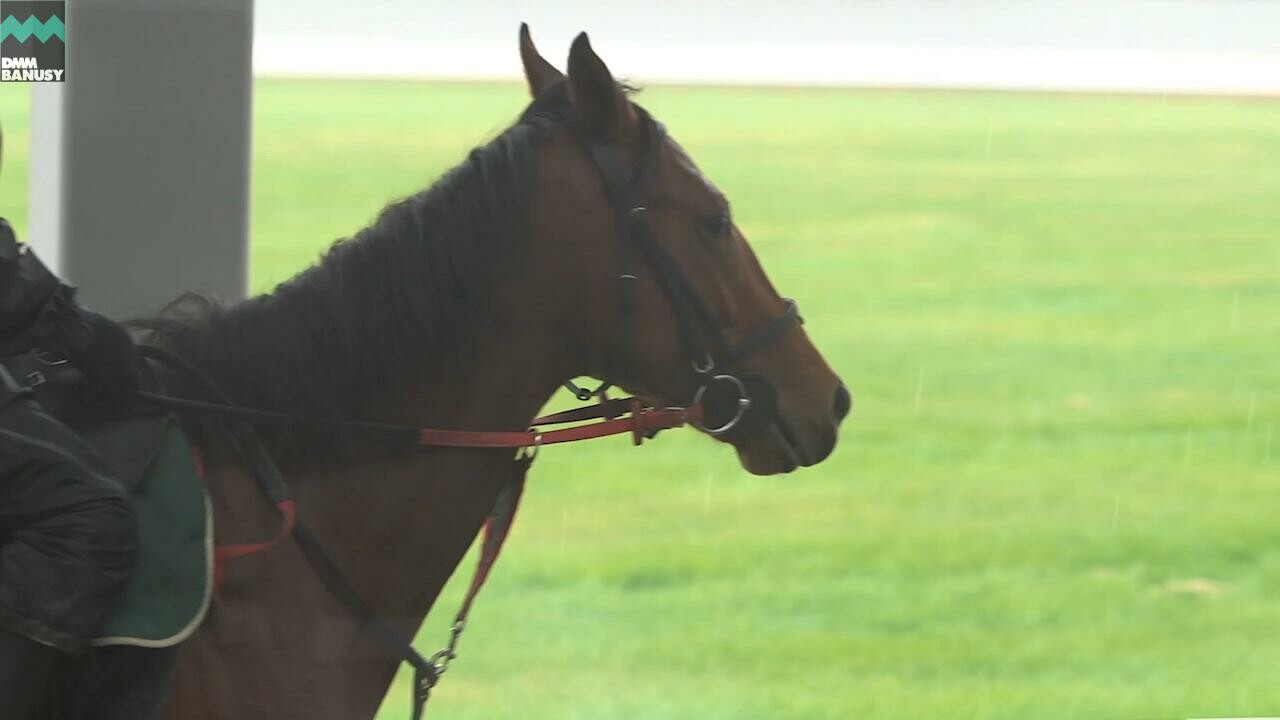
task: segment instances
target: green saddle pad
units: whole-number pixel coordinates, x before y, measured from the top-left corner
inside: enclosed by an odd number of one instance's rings
[[[138,483],[131,488],[139,535],[137,563],[130,581],[117,600],[110,617],[93,645],[131,645],[147,647],[167,647],[181,642],[198,627],[208,608],[212,592],[213,542],[210,510],[189,441],[177,423],[170,419],[158,453]]]

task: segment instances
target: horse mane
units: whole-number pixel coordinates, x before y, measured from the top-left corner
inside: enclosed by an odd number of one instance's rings
[[[567,89],[563,83],[545,91],[523,112],[518,121],[490,142],[471,151],[465,160],[423,191],[387,205],[372,224],[350,237],[338,240],[313,265],[266,293],[228,306],[201,294],[188,293],[171,303],[155,318],[131,324],[145,333],[144,341],[176,353],[211,377],[237,404],[334,420],[361,417],[371,399],[383,397],[427,358],[447,364],[468,338],[467,329],[483,322],[492,294],[505,272],[519,265],[527,249],[535,174],[535,151],[548,126],[564,121],[570,111]],[[189,396],[203,396],[195,386],[181,384],[180,391]]]

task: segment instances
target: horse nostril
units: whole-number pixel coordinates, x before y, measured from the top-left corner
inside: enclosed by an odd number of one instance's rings
[[[837,423],[841,421],[847,416],[850,411],[852,402],[850,393],[842,383],[837,387],[834,405],[834,412]]]

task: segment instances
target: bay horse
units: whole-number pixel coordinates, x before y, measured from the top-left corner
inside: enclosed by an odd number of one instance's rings
[[[777,294],[732,218],[727,200],[616,79],[582,33],[572,44],[565,75],[541,57],[523,25],[519,48],[532,101],[518,121],[424,191],[386,207],[371,226],[333,245],[316,264],[268,293],[228,307],[180,300],[155,324],[155,341],[214,379],[237,404],[315,417],[470,430],[522,431],[563,381],[584,375],[604,379],[659,406],[689,404],[713,363],[756,381],[740,393],[768,395],[767,416],[716,436],[734,447],[744,469],[757,474],[783,473],[821,462],[835,447],[838,425],[850,408],[849,393],[808,338],[791,305]],[[205,623],[181,647],[164,717],[176,720],[371,718],[385,695],[401,661],[320,582],[295,543],[283,542],[268,551],[229,562]],[[445,447],[406,449],[310,446],[284,433],[267,440],[293,490],[298,512],[358,590],[403,641],[409,642],[484,522],[511,468],[512,450]],[[202,447],[219,543],[246,543],[272,536],[281,521],[242,466],[215,447]],[[617,202],[624,196],[643,204],[649,252],[629,248]]]

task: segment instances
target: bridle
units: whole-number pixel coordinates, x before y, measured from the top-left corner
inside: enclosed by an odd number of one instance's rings
[[[642,161],[634,171],[616,145],[579,126],[573,131],[588,153],[602,181],[605,196],[613,211],[616,231],[618,288],[615,337],[600,385],[592,391],[567,380],[563,385],[581,401],[601,395],[614,384],[614,379],[628,376],[635,351],[636,286],[641,271],[636,262],[637,256],[646,262],[674,313],[678,335],[697,387],[689,405],[704,407],[704,415],[714,415],[715,405],[704,406],[721,388],[730,391],[728,409],[718,417],[705,417],[696,425],[715,437],[745,426],[761,426],[776,419],[776,393],[768,380],[754,373],[736,374],[731,369],[743,358],[777,340],[794,323],[802,323],[795,300],[785,299],[786,311],[736,343],[729,343],[716,319],[679,265],[655,238],[642,191],[643,181],[656,168],[658,156],[666,138],[665,127],[637,106],[635,110],[644,130]]]
[[[792,324],[802,322],[794,300],[786,299],[786,311],[743,339],[732,344],[684,272],[654,237],[640,185],[654,165],[666,134],[661,124],[636,107],[645,129],[644,161],[632,172],[617,147],[580,128],[562,112],[539,112],[540,97],[521,119],[542,116],[568,123],[593,160],[614,215],[618,245],[618,317],[613,346],[600,386],[590,391],[568,381],[564,385],[582,401],[598,398],[598,403],[537,418],[528,431],[458,431],[364,422],[335,423],[237,405],[201,371],[181,357],[157,347],[140,346],[142,356],[168,366],[191,381],[215,402],[140,391],[139,400],[174,410],[233,421],[223,426],[226,443],[282,516],[277,535],[266,542],[218,546],[215,553],[215,578],[227,560],[262,552],[291,536],[318,577],[370,632],[414,668],[412,718],[419,719],[429,695],[454,658],[471,606],[498,556],[515,517],[527,472],[540,446],[629,433],[637,445],[660,430],[691,424],[714,436],[778,421],[775,390],[761,375],[732,371],[739,360],[777,340]],[[280,472],[253,428],[261,425],[323,431],[346,441],[369,440],[393,445],[521,449],[485,525],[478,566],[451,629],[447,645],[427,658],[394,632],[351,585],[318,538],[298,518],[292,498]],[[628,377],[635,354],[636,287],[641,271],[635,258],[644,259],[673,310],[678,333],[696,388],[687,406],[652,408],[635,398],[608,399],[606,392],[615,380]],[[597,419],[601,422],[545,431],[543,426]]]

